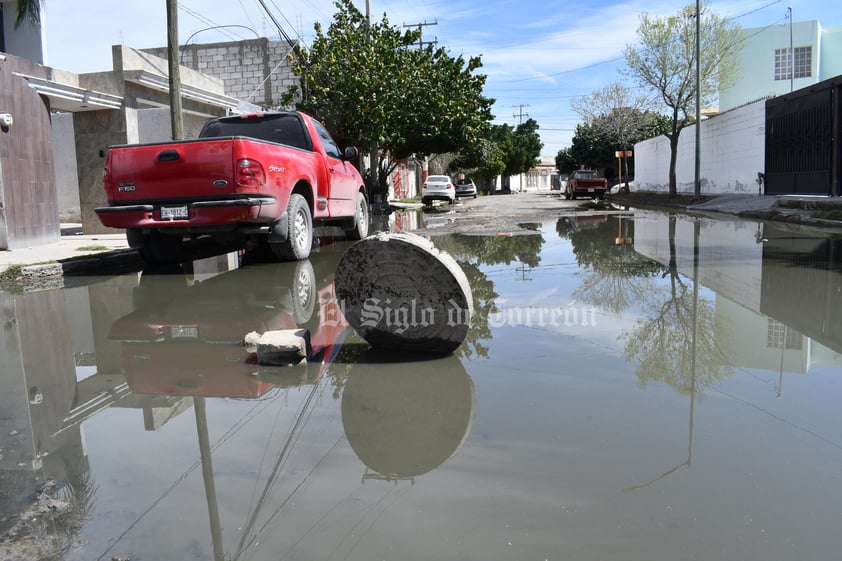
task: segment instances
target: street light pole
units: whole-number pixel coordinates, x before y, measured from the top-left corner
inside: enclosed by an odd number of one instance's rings
[[[700,0],[696,0],[695,15],[695,52],[696,74],[696,115],[695,138],[695,163],[694,186],[694,197],[701,197],[700,173],[700,165],[701,117],[701,77],[700,54]]]
[[[789,22],[790,58],[790,92],[792,92],[794,88],[794,59],[793,36],[793,25],[792,6],[788,6],[789,18]]]

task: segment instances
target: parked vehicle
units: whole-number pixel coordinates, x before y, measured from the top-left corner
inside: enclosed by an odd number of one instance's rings
[[[618,176],[614,176],[608,180],[608,192],[611,193],[628,192],[627,186],[633,185],[634,180],[634,176],[622,177],[622,182]]]
[[[586,195],[592,198],[604,198],[608,185],[607,179],[599,176],[598,172],[594,170],[576,170],[570,174],[564,191],[566,199],[574,199],[578,196]]]
[[[312,244],[314,222],[340,225],[351,239],[360,239],[369,233],[369,208],[362,178],[350,161],[358,156],[357,148],[349,147],[342,151],[319,122],[302,112],[277,112],[215,118],[206,123],[197,139],[148,144],[111,146],[106,157],[103,184],[110,206],[95,209],[104,226],[126,229],[128,243],[148,262],[179,262],[187,246],[201,241],[220,246],[255,247],[266,243],[279,260],[299,260],[308,257]]]
[[[472,179],[468,178],[464,178],[462,179],[457,179],[455,187],[456,197],[470,197],[477,198],[477,189],[476,185]]]
[[[456,192],[450,177],[445,175],[429,175],[422,186],[422,193],[421,200],[424,205],[429,205],[434,200],[443,200],[451,204],[456,200]]]
[[[323,247],[308,259],[284,263],[260,262],[197,280],[191,269],[176,264],[147,266],[132,291],[134,310],[113,322],[108,333],[109,342],[119,345],[122,374],[133,393],[258,398],[274,387],[288,387],[317,381],[326,373],[345,338],[348,325],[335,294],[333,275],[343,250]],[[248,332],[303,329],[309,332],[307,361],[295,368],[263,368],[257,364],[254,352],[243,345],[243,338]]]
[[[552,178],[551,186],[551,190],[556,190],[564,192],[566,188],[566,186],[568,179],[568,174],[560,174]]]

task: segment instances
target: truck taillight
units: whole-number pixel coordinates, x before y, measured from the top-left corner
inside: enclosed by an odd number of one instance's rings
[[[111,177],[108,169],[106,167],[103,171],[103,187],[107,195],[112,192],[112,188],[110,179]]]
[[[255,188],[260,187],[265,184],[265,173],[262,165],[258,161],[251,159],[245,158],[239,160],[237,166],[237,182],[238,186]]]

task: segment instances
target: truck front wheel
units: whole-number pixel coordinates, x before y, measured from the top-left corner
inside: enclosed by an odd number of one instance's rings
[[[312,245],[313,233],[313,224],[309,206],[305,198],[297,193],[292,193],[287,208],[287,236],[285,242],[275,243],[270,243],[273,252],[276,257],[283,261],[302,260],[309,256]]]
[[[346,237],[350,240],[359,240],[364,238],[368,235],[369,229],[369,212],[368,203],[363,193],[358,191],[356,209],[352,227],[346,230]]]

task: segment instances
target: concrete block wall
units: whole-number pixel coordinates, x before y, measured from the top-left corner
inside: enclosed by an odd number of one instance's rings
[[[700,170],[702,194],[721,194],[726,193],[759,194],[757,174],[765,170],[765,100],[761,100],[702,121],[701,126],[701,166]],[[668,138],[661,136],[636,144],[634,149],[635,169],[635,184],[637,190],[664,192],[668,191],[670,150]],[[679,138],[678,157],[676,175],[678,192],[693,193],[695,174],[695,125],[682,130]]]
[[[269,109],[278,109],[281,98],[291,86],[298,84],[298,80],[292,72],[288,56],[292,49],[288,43],[263,38],[236,42],[199,44],[193,44],[181,47],[180,61],[183,66],[219,79],[224,83],[224,94]],[[166,58],[166,48],[144,49],[143,51],[158,57]]]

